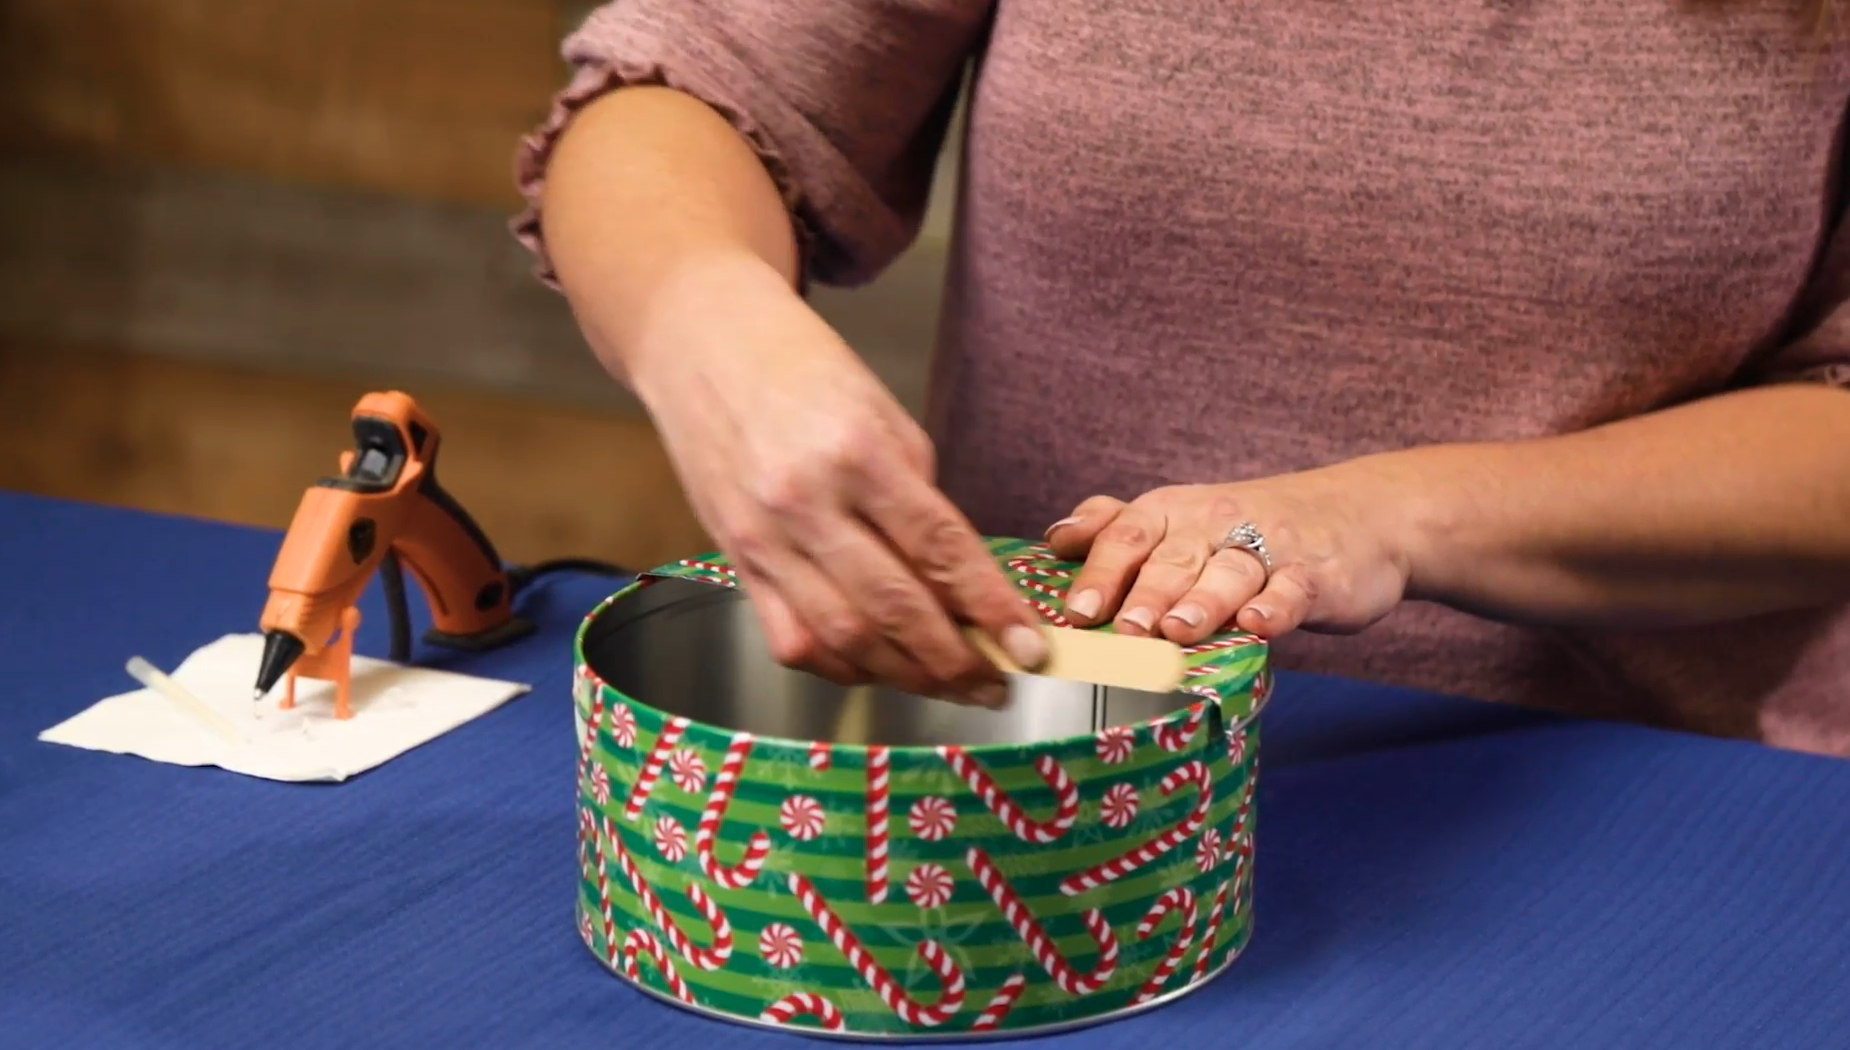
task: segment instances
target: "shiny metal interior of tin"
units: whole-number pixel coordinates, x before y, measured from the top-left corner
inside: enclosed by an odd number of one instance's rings
[[[654,581],[602,610],[585,632],[582,651],[591,669],[614,689],[654,708],[721,728],[789,739],[896,746],[979,745],[1034,742],[1091,733],[1109,726],[1144,722],[1185,708],[1191,700],[1184,694],[1136,691],[1029,675],[1009,675],[1009,701],[1000,709],[978,708],[882,687],[842,687],[812,674],[783,667],[771,656],[747,597],[734,589],[676,578]]]

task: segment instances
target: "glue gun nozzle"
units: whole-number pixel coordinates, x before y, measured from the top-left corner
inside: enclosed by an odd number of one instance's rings
[[[253,696],[253,700],[259,700],[282,679],[284,675],[304,651],[305,647],[300,639],[288,632],[273,630],[266,632],[264,648]]]

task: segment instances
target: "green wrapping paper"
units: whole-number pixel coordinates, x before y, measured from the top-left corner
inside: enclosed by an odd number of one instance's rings
[[[1229,631],[1187,651],[1189,672],[1174,713],[1158,720],[1054,740],[968,747],[883,747],[757,737],[675,716],[606,686],[586,666],[582,627],[576,643],[581,876],[577,910],[580,937],[603,964],[652,994],[724,1018],[849,1037],[1002,1036],[1094,1023],[1154,1005],[1204,983],[1232,963],[1250,939],[1259,713],[1269,687],[1265,645],[1247,634]],[[1062,597],[1076,567],[1023,540],[991,540],[993,554],[1044,617],[1064,627]],[[733,588],[733,570],[714,556],[655,569],[599,606],[585,622],[654,580],[674,576]]]

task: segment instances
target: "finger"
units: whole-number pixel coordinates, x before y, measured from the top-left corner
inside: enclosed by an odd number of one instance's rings
[[[1275,572],[1262,590],[1239,610],[1237,623],[1240,628],[1268,640],[1298,628],[1312,615],[1318,589],[1312,576],[1301,564],[1283,566]]]
[[[1198,538],[1171,534],[1154,547],[1138,572],[1134,584],[1125,598],[1116,619],[1118,633],[1149,637],[1154,632],[1158,623],[1199,580],[1212,552],[1208,542]]]
[[[1237,613],[1264,588],[1266,581],[1264,568],[1256,556],[1235,547],[1219,551],[1208,558],[1195,585],[1178,600],[1160,624],[1163,635],[1170,640],[1183,645],[1198,643],[1233,622]]]
[[[1124,501],[1108,496],[1098,495],[1081,502],[1068,517],[1054,523],[1044,532],[1044,539],[1057,556],[1066,560],[1079,560],[1084,558],[1097,534],[1113,520],[1126,505]]]
[[[785,540],[754,550],[750,559],[751,575],[766,582],[801,630],[790,630],[786,624],[775,624],[780,632],[776,637],[766,636],[774,657],[786,666],[816,671],[843,685],[872,679],[915,693],[928,692],[934,687],[917,663],[896,649],[874,629],[858,608],[826,573]],[[767,617],[775,612],[774,606],[766,606]]]
[[[817,521],[802,548],[855,607],[858,623],[871,631],[871,636],[843,640],[868,650],[881,645],[911,664],[904,679],[916,687],[911,690],[931,695],[968,692],[986,681],[1000,682],[1000,673],[968,643],[932,591],[881,537],[875,535],[865,523],[833,515]]]
[[[1050,651],[1034,614],[1004,574],[980,536],[949,499],[914,476],[890,475],[872,483],[863,502],[865,515],[940,600],[947,611],[975,625],[996,642],[1015,663],[1028,671],[1042,667]],[[906,638],[917,639],[955,626],[942,610],[908,626]],[[959,635],[958,642],[974,660],[993,670],[993,666]]]
[[[841,686],[852,686],[865,681],[865,674],[827,650],[805,626],[795,612],[766,580],[743,579],[755,614],[758,619],[773,657],[782,665],[808,671]]]
[[[1096,625],[1113,616],[1141,567],[1165,537],[1167,524],[1165,519],[1145,506],[1133,503],[1126,505],[1094,537],[1085,556],[1085,564],[1070,586],[1066,609],[1069,618],[1082,625]]]

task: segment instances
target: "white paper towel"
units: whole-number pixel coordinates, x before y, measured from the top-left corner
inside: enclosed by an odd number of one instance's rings
[[[108,697],[39,735],[42,741],[139,757],[182,766],[213,766],[256,777],[280,781],[340,781],[385,762],[439,736],[529,690],[528,685],[394,663],[356,655],[352,658],[351,719],[334,718],[334,684],[302,677],[297,683],[295,708],[280,710],[281,684],[260,702],[251,700],[251,681],[260,660],[264,640],[257,634],[227,635],[193,653],[169,676],[234,724],[246,738],[242,744],[227,740],[146,688]]]

